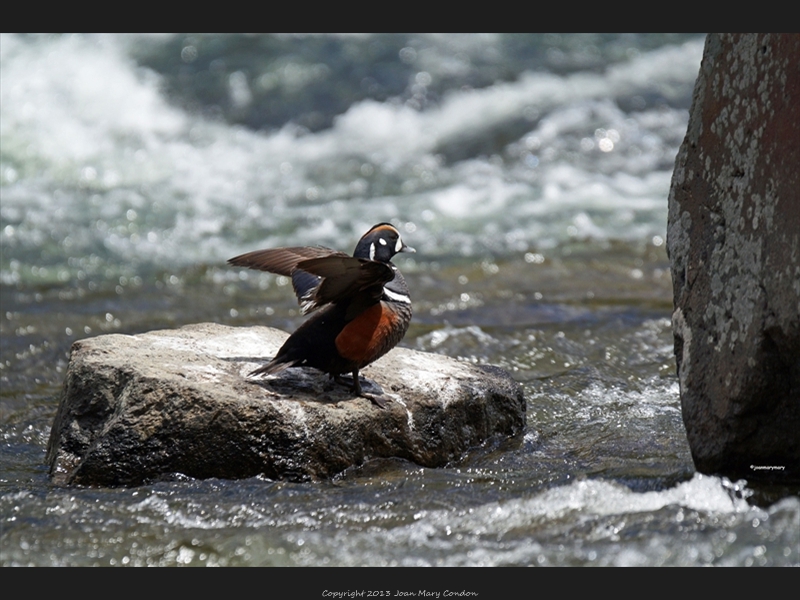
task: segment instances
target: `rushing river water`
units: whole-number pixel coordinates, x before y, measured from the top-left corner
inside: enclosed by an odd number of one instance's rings
[[[682,424],[670,329],[671,286],[664,242],[669,184],[702,54],[703,37],[666,35],[32,36],[0,36],[1,194],[0,565],[800,565],[800,500],[783,492],[761,500],[747,484],[695,473]],[[362,233],[379,221],[392,221],[418,253],[396,258],[410,287],[416,316],[402,345],[505,368],[524,386],[528,427],[520,438],[492,441],[447,468],[427,469],[399,460],[372,461],[325,482],[191,480],[179,474],[138,488],[60,488],[48,482],[45,451],[72,342],[109,332],[134,333],[207,321],[236,325],[264,324],[290,330],[303,321],[287,283],[270,275],[227,268],[226,258],[266,246],[318,244],[350,251]]]

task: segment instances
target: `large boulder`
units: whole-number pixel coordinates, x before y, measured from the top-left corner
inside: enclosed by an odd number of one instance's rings
[[[788,483],[800,481],[800,67],[800,36],[793,34],[712,34],[707,37],[701,69],[696,83],[687,134],[677,157],[670,193],[667,242],[672,271],[675,308],[673,322],[683,417],[695,465],[700,472]]]
[[[494,436],[512,436],[521,432],[525,423],[525,401],[519,385],[502,369],[476,366],[439,355],[398,348],[362,371],[364,392],[387,399],[385,409],[364,397],[357,397],[316,369],[296,368],[262,379],[248,380],[245,375],[276,353],[288,334],[266,327],[235,328],[212,324],[201,324],[137,335],[104,335],[74,343],[59,408],[52,429],[47,456],[53,479],[59,483],[108,486],[137,484],[178,472],[195,478],[244,478],[261,474],[274,479],[304,480],[326,478],[374,457],[400,457],[428,467],[444,466]]]

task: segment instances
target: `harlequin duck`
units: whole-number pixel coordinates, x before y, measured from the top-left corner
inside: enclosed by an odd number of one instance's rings
[[[290,277],[303,314],[314,313],[286,341],[269,363],[253,371],[250,375],[274,374],[292,366],[310,366],[327,373],[338,383],[344,383],[340,374],[352,373],[353,381],[351,389],[354,394],[367,397],[381,407],[386,406],[383,399],[363,394],[358,375],[358,371],[390,351],[405,336],[412,314],[410,296],[403,276],[391,260],[398,252],[416,252],[413,248],[405,245],[398,230],[389,223],[379,223],[366,232],[357,244],[352,256],[324,247],[289,247],[255,251],[229,259],[228,264],[266,271]]]

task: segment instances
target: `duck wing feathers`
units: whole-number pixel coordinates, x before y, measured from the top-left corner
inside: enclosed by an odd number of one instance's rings
[[[296,268],[302,271],[321,278],[319,285],[303,297],[308,303],[308,308],[303,312],[309,312],[326,304],[347,304],[346,318],[351,319],[370,306],[379,302],[383,293],[383,285],[394,278],[394,270],[390,264],[342,255],[310,259],[300,262]]]
[[[270,272],[277,274],[291,277],[293,272],[297,267],[299,263],[305,260],[330,256],[338,256],[347,257],[348,255],[332,249],[320,246],[306,246],[304,247],[287,247],[254,251],[231,258],[227,262],[232,265]]]
[[[230,259],[226,262],[232,265],[270,272],[280,275],[291,277],[294,291],[300,305],[303,315],[319,307],[312,305],[311,298],[315,290],[321,282],[321,277],[312,274],[298,268],[298,264],[307,260],[328,257],[347,257],[348,255],[329,248],[319,246],[307,247],[287,247],[254,251]]]

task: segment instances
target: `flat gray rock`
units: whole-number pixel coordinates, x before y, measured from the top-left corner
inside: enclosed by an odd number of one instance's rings
[[[59,483],[108,486],[135,485],[177,472],[196,478],[245,478],[261,474],[272,479],[309,480],[327,478],[373,458],[399,457],[432,468],[455,462],[468,450],[495,436],[512,436],[522,432],[525,422],[525,402],[520,386],[501,368],[476,366],[439,355],[397,348],[361,372],[364,392],[386,399],[386,408],[377,407],[369,398],[353,397],[348,388],[334,383],[325,374],[310,368],[295,368],[260,379],[247,379],[247,374],[274,355],[288,334],[266,327],[236,328],[207,323],[135,335],[104,335],[74,343],[60,403],[49,441],[47,457],[53,479]]]

